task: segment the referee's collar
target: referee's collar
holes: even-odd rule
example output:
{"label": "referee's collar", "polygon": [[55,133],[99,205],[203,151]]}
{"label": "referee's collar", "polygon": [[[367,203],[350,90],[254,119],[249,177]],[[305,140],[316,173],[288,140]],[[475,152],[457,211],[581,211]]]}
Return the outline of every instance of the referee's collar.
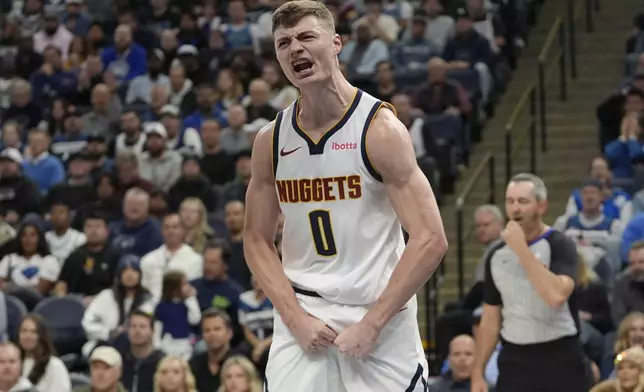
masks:
{"label": "referee's collar", "polygon": [[555,229],[549,228],[548,230],[536,238],[528,242],[528,246],[531,246],[540,241],[543,239],[547,238],[554,230]]}

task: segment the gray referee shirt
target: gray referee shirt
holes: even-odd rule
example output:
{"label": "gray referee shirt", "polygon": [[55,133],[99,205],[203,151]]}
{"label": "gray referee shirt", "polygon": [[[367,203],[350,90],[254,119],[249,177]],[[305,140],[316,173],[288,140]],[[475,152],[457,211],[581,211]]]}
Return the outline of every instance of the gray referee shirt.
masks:
{"label": "gray referee shirt", "polygon": [[[485,274],[484,303],[502,307],[502,318],[501,337],[507,342],[520,345],[542,343],[578,334],[578,312],[574,292],[563,306],[553,309],[540,297],[528,279],[527,275],[515,253],[506,246],[504,242],[499,242],[487,255]],[[543,265],[555,274],[568,276],[576,282],[578,257],[575,243],[561,232],[552,229],[529,243],[530,250]]]}

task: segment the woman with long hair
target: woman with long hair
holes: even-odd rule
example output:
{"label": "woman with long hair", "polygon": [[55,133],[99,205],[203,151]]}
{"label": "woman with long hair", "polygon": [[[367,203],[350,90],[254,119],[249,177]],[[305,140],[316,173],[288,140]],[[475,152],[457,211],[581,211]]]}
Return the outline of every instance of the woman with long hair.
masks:
{"label": "woman with long hair", "polygon": [[644,392],[644,349],[638,346],[634,346],[618,354],[615,360],[615,365],[617,373],[617,378],[605,381],[593,387],[590,392]]}
{"label": "woman with long hair", "polygon": [[244,97],[244,88],[242,83],[233,71],[229,68],[225,68],[220,70],[217,78],[216,91],[219,102],[223,110],[228,110],[229,107],[235,104],[239,104]]}
{"label": "woman with long hair", "polygon": [[117,281],[114,287],[103,290],[92,300],[85,312],[82,322],[88,341],[83,348],[83,354],[88,356],[99,343],[112,342],[118,339],[126,330],[125,326],[131,313],[136,310],[142,310],[148,313],[153,313],[156,304],[150,292],[141,286],[141,278],[140,259],[134,255],[126,255],[120,258],[117,274]]}
{"label": "woman with long hair", "polygon": [[217,392],[262,392],[262,384],[257,371],[251,361],[242,356],[232,356],[226,360],[222,366],[221,375],[221,386]]}
{"label": "woman with long hair", "polygon": [[154,392],[197,392],[195,379],[187,362],[182,358],[175,356],[167,356],[162,359],[157,368],[154,378]]}
{"label": "woman with long hair", "polygon": [[24,301],[28,308],[35,306],[40,296],[49,294],[58,278],[61,266],[57,259],[51,255],[43,232],[38,225],[31,223],[25,223],[19,230],[14,242],[7,245],[11,250],[0,262],[0,289],[18,296]]}
{"label": "woman with long hair", "polygon": [[182,201],[179,207],[179,214],[186,233],[186,237],[185,242],[193,248],[198,254],[203,254],[206,242],[214,237],[215,233],[213,229],[209,226],[207,218],[207,211],[203,203],[200,199],[193,197],[188,197]]}
{"label": "woman with long hair", "polygon": [[42,318],[37,315],[28,315],[21,322],[18,333],[18,344],[21,351],[22,359],[22,375],[27,378],[36,388],[40,392],[58,391],[63,392],[67,392],[71,391],[71,385],[69,373],[65,365],[57,356],[47,329]]}

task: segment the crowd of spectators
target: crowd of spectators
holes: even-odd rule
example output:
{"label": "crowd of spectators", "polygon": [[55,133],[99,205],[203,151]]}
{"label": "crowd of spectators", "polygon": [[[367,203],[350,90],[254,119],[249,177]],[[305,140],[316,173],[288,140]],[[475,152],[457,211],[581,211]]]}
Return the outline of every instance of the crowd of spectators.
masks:
{"label": "crowd of spectators", "polygon": [[[271,14],[284,0],[177,1],[173,0],[0,0],[0,314],[0,363],[0,390],[51,392],[84,391],[191,392],[196,391],[259,392],[272,334],[273,306],[255,282],[243,258],[244,194],[250,178],[250,150],[256,133],[299,96],[299,91],[288,83],[275,59],[271,31]],[[400,120],[409,128],[419,163],[439,196],[452,190],[461,165],[467,165],[470,151],[510,77],[525,38],[536,1],[445,0],[369,0],[357,1],[327,0],[345,47],[339,55],[341,69],[353,84],[396,107]]]}
{"label": "crowd of spectators", "polygon": [[[623,81],[596,109],[599,126],[598,141],[603,154],[589,161],[588,175],[570,195],[565,211],[551,225],[575,241],[580,259],[576,291],[580,337],[596,385],[591,392],[635,391],[644,389],[644,274],[644,159],[642,132],[644,128],[644,12],[634,17],[634,33],[627,39]],[[469,391],[469,378],[474,360],[474,345],[483,297],[485,255],[476,270],[474,280],[464,300],[448,305],[437,326],[439,337],[439,357],[446,359],[440,383],[434,385],[437,391]],[[497,246],[506,221],[503,212],[496,205],[481,205],[475,210],[474,217],[478,240],[487,251]],[[485,376],[491,386],[495,386],[498,376],[497,357],[502,348],[500,343],[487,365]]]}

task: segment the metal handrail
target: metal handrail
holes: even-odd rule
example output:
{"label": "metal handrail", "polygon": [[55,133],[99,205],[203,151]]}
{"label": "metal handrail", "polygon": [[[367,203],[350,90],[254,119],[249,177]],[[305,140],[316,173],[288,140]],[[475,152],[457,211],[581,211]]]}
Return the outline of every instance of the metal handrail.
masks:
{"label": "metal handrail", "polygon": [[459,299],[464,298],[464,243],[471,233],[471,228],[466,231],[464,225],[464,210],[465,202],[481,178],[485,169],[488,168],[488,178],[489,184],[488,197],[488,201],[491,205],[495,203],[496,182],[495,181],[495,157],[488,151],[483,157],[481,161],[474,170],[470,179],[463,188],[463,190],[457,198],[455,204],[457,227],[457,231],[456,235],[457,241],[457,255],[458,285]]}

